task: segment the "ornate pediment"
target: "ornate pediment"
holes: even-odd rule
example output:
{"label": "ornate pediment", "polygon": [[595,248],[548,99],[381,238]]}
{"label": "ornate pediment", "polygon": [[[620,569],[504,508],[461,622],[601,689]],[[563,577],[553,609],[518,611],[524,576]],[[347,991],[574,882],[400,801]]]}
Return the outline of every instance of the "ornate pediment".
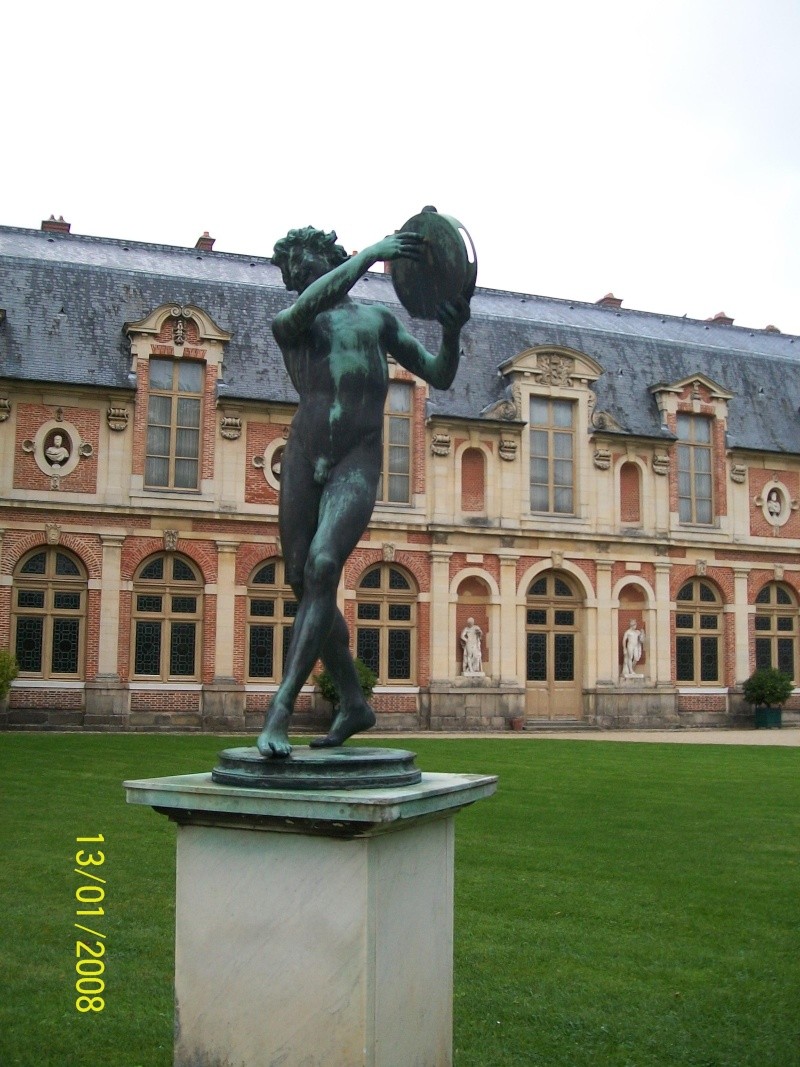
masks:
{"label": "ornate pediment", "polygon": [[555,388],[577,388],[586,387],[598,379],[603,372],[602,366],[591,357],[578,351],[560,347],[548,346],[538,346],[524,351],[501,364],[499,370],[506,377],[514,379],[527,379],[534,385]]}
{"label": "ornate pediment", "polygon": [[160,335],[167,320],[173,320],[173,344],[180,345],[185,343],[188,323],[193,323],[196,330],[197,339],[201,343],[211,341],[224,343],[231,339],[231,334],[217,325],[208,313],[193,304],[183,305],[176,302],[171,302],[162,305],[152,311],[144,318],[135,322],[126,322],[123,327],[126,335],[145,334],[156,337]]}
{"label": "ornate pediment", "polygon": [[679,396],[685,396],[689,399],[707,401],[728,401],[734,396],[718,383],[701,373],[697,373],[681,379],[673,383],[659,383],[651,387],[650,391],[657,399],[664,394],[673,394]]}

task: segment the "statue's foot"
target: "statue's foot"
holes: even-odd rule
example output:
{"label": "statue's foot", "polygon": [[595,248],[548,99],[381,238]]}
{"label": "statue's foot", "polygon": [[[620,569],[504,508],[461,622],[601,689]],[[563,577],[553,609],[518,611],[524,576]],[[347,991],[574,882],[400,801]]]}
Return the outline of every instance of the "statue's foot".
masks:
{"label": "statue's foot", "polygon": [[369,729],[375,725],[376,719],[374,711],[367,703],[351,707],[341,708],[334,719],[330,729],[326,736],[314,739],[310,743],[311,748],[336,747],[342,745],[348,738],[355,734]]}
{"label": "statue's foot", "polygon": [[256,742],[257,748],[262,755],[268,758],[287,758],[291,752],[291,746],[289,742],[287,729],[289,714],[283,714],[273,705],[270,710],[264,727]]}

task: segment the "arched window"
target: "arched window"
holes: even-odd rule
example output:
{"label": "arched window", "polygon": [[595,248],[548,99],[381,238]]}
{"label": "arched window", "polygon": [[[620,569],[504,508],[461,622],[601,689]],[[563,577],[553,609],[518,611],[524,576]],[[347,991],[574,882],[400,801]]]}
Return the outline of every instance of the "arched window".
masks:
{"label": "arched window", "polygon": [[134,581],[133,604],[133,676],[141,679],[158,680],[198,680],[200,669],[200,625],[202,617],[203,582],[196,566],[181,556],[164,553],[150,558],[141,565]]}
{"label": "arched window", "polygon": [[54,678],[79,679],[83,674],[85,616],[86,612],[87,582],[84,568],[72,555],[59,547],[38,548],[24,557],[15,569],[12,602],[12,640],[21,675],[45,679]]}
{"label": "arched window", "polygon": [[794,679],[797,660],[798,609],[795,594],[789,587],[772,581],[764,586],[755,598],[756,612],[754,620],[755,638],[755,668],[776,668]]}
{"label": "arched window", "polygon": [[412,578],[398,566],[384,563],[368,569],[359,583],[357,591],[355,638],[356,642],[356,655],[377,674],[379,684],[413,684],[416,677],[416,589]]}
{"label": "arched window", "polygon": [[632,462],[624,462],[620,468],[619,474],[620,490],[620,519],[623,524],[641,525],[641,477],[638,465]]}
{"label": "arched window", "polygon": [[675,630],[675,666],[677,682],[692,684],[720,684],[722,680],[722,605],[718,593],[709,582],[698,579],[693,579],[683,585],[676,596]]}
{"label": "arched window", "polygon": [[285,583],[284,566],[283,560],[273,559],[259,565],[253,573],[248,584],[248,611],[247,615],[248,653],[247,675],[250,680],[279,682],[282,677],[293,624],[297,612],[298,604],[290,587]]}
{"label": "arched window", "polygon": [[485,495],[485,458],[483,452],[476,448],[466,448],[462,455],[461,464],[461,512],[482,513],[486,508]]}

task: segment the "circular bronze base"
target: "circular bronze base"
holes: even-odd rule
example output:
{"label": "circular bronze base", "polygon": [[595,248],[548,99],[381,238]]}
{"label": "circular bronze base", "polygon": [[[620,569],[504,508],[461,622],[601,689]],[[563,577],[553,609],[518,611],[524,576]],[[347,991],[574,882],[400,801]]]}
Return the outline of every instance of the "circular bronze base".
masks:
{"label": "circular bronze base", "polygon": [[318,749],[302,746],[293,749],[287,758],[269,758],[262,756],[257,747],[238,747],[222,751],[212,772],[212,781],[222,784],[267,789],[322,790],[362,789],[414,785],[421,781],[421,771],[414,765],[415,753],[396,749],[356,747],[341,747]]}

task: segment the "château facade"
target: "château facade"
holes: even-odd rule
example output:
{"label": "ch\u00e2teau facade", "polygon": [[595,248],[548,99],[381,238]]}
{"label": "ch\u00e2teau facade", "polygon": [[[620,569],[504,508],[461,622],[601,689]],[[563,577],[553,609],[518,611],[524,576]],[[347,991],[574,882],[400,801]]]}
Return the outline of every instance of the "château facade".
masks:
{"label": "ch\u00e2teau facade", "polygon": [[[798,679],[800,578],[800,339],[777,331],[740,329],[722,314],[703,322],[629,310],[610,294],[595,305],[478,288],[454,386],[439,393],[390,362],[380,497],[368,530],[347,565],[338,594],[356,652],[379,676],[374,701],[382,729],[507,729],[510,724],[585,723],[609,728],[726,725],[747,719],[740,686],[756,666],[775,665]],[[191,249],[74,235],[67,223],[50,219],[39,231],[0,226],[0,647],[14,651],[21,666],[3,722],[9,726],[102,729],[259,729],[281,671],[296,605],[284,578],[277,518],[281,456],[297,399],[270,330],[271,319],[292,300],[269,259],[216,252],[207,234]],[[354,298],[389,305],[429,349],[439,347],[439,325],[408,320],[386,275],[370,272],[354,289]],[[320,725],[327,708],[309,679],[296,711],[296,725]],[[633,619],[645,638],[635,672],[623,672],[623,636]],[[480,670],[464,669],[463,635],[470,619],[480,629]],[[786,710],[798,718],[800,687]]]}

